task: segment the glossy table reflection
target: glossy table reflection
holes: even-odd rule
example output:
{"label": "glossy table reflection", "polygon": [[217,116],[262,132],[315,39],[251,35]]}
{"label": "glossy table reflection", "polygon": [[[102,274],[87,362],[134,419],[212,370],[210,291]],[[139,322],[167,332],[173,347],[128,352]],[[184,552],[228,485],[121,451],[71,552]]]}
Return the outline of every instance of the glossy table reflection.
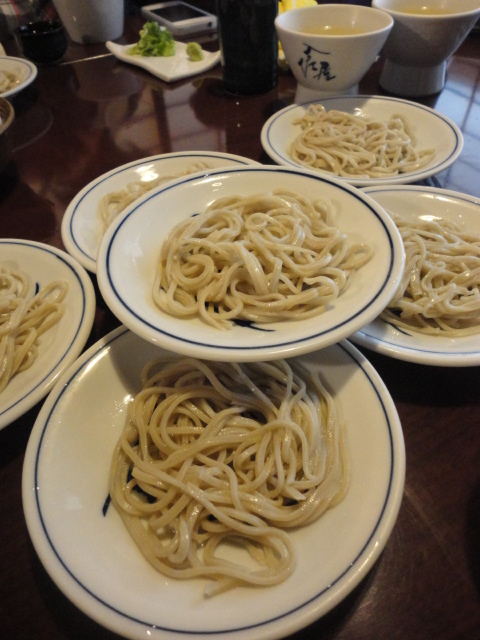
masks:
{"label": "glossy table reflection", "polygon": [[[102,45],[70,45],[63,64],[40,68],[36,83],[14,100],[17,116],[13,131],[13,162],[0,179],[0,237],[33,239],[62,248],[60,229],[63,213],[73,196],[92,179],[126,162],[150,155],[174,151],[217,150],[246,156],[268,164],[269,160],[260,144],[260,131],[267,117],[293,101],[296,87],[291,75],[283,71],[277,90],[259,97],[236,99],[223,94],[220,66],[204,74],[168,85],[137,68],[117,62]],[[407,473],[403,504],[394,531],[378,563],[356,590],[326,617],[293,637],[300,639],[470,640],[480,637],[480,367],[451,369],[428,367],[398,361],[363,350],[389,387],[404,427],[407,457]],[[53,584],[37,557],[29,538],[22,511],[21,476],[25,448],[39,405],[0,432],[0,636],[6,640],[25,639],[71,640],[115,637],[76,609]],[[465,147],[460,159],[449,169],[436,176],[430,183],[480,197],[480,38],[472,34],[449,64],[447,83],[441,94],[423,101],[456,121],[465,135]],[[97,313],[88,346],[119,324],[97,292]],[[362,93],[382,93],[377,83],[382,60],[377,61],[359,86]],[[133,42],[143,21],[137,16],[130,16],[121,42]],[[219,44],[208,36],[201,43],[212,50]],[[6,42],[7,53],[17,55],[13,42]]]}

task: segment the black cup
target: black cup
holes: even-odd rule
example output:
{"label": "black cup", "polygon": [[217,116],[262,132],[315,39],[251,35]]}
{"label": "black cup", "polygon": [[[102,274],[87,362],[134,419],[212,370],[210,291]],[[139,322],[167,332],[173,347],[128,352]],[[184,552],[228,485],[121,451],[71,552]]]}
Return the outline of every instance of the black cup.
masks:
{"label": "black cup", "polygon": [[276,87],[278,80],[278,41],[274,23],[278,8],[278,0],[217,0],[217,4],[224,87],[227,92],[236,95],[252,95],[265,93]]}
{"label": "black cup", "polygon": [[67,48],[68,42],[64,27],[59,21],[43,21],[31,22],[16,29],[15,34],[17,42],[25,57],[36,63],[43,64],[52,64],[58,62],[62,59]]}

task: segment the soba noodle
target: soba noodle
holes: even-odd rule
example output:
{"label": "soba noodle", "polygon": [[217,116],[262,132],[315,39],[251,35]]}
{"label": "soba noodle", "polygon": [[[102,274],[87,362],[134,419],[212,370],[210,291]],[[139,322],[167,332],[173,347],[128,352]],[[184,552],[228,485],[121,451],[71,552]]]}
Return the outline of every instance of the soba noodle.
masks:
{"label": "soba noodle", "polygon": [[402,236],[406,254],[406,262],[402,282],[394,298],[381,317],[386,321],[400,328],[428,334],[454,337],[474,334],[480,332],[480,235],[463,230],[458,224],[447,220],[410,220],[396,215],[392,216]]}
{"label": "soba noodle", "polygon": [[289,155],[296,163],[312,169],[332,172],[336,176],[356,178],[365,177],[375,178],[390,177],[414,171],[428,164],[436,154],[434,149],[417,150],[413,139],[402,116],[398,115],[393,116],[386,122],[362,117],[336,110],[327,111],[322,105],[309,105],[303,116],[293,122],[301,125],[302,130],[295,139],[288,150]]}
{"label": "soba noodle", "polygon": [[199,316],[216,328],[230,328],[233,320],[267,323],[281,320],[310,318],[324,312],[349,284],[357,269],[370,260],[372,249],[371,245],[349,244],[346,235],[333,225],[333,207],[327,197],[315,202],[296,193],[278,190],[271,192],[242,197],[236,196],[217,199],[202,213],[178,224],[167,236],[162,246],[153,289],[153,301],[163,311],[177,317]]}
{"label": "soba noodle", "polygon": [[64,311],[64,306],[62,302],[66,295],[68,284],[62,281],[54,281],[46,285],[34,297],[29,297],[29,283],[27,277],[22,272],[0,265],[0,392],[4,390],[9,382],[16,374],[26,370],[32,365],[37,356],[40,336],[57,323]]}
{"label": "soba noodle", "polygon": [[[282,582],[293,572],[296,561],[296,550],[286,530],[314,522],[328,509],[342,500],[348,488],[348,466],[343,434],[332,397],[320,381],[318,372],[310,373],[293,361],[245,364],[215,363],[186,358],[149,362],[142,373],[143,388],[129,406],[129,415],[113,456],[110,474],[110,493],[112,501],[145,558],[161,573],[174,578],[206,577],[214,581],[204,590],[208,596],[241,584],[267,586]],[[230,548],[229,560],[222,553]]]}
{"label": "soba noodle", "polygon": [[16,86],[20,84],[21,77],[19,72],[8,70],[2,70],[0,73],[0,94],[4,93],[12,89]]}
{"label": "soba noodle", "polygon": [[209,163],[203,162],[197,162],[189,165],[185,171],[177,173],[163,175],[159,175],[155,178],[151,180],[141,180],[129,183],[124,188],[119,191],[109,193],[103,196],[99,204],[99,210],[103,225],[104,232],[117,216],[130,204],[143,195],[161,184],[179,177],[210,168]]}

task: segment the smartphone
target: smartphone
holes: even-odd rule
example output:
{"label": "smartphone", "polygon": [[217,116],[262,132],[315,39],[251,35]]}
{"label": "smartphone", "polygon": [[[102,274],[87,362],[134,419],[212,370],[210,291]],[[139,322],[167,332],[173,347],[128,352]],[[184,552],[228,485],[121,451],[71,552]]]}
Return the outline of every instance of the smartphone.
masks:
{"label": "smartphone", "polygon": [[142,14],[148,21],[155,21],[164,26],[175,36],[180,36],[200,32],[209,32],[217,29],[217,17],[214,15],[180,0],[173,0],[141,7]]}

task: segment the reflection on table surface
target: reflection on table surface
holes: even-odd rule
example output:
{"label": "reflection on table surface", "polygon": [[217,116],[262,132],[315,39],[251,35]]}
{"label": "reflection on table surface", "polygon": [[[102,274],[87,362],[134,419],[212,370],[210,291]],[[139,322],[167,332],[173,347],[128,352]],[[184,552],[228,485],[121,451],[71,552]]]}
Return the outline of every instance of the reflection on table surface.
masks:
{"label": "reflection on table surface", "polygon": [[[13,161],[0,181],[0,237],[35,240],[63,248],[60,230],[62,217],[70,201],[85,185],[105,172],[141,157],[174,151],[211,150],[243,155],[266,164],[271,162],[261,147],[260,130],[268,117],[293,102],[296,88],[290,72],[282,70],[278,87],[268,94],[249,98],[233,98],[223,94],[220,67],[169,85],[140,69],[117,61],[102,45],[70,45],[63,63],[39,68],[37,82],[15,98],[16,119],[12,134]],[[327,616],[295,636],[296,640],[315,638],[356,639],[471,639],[480,636],[480,465],[480,367],[446,368],[416,365],[364,351],[387,385],[401,418],[406,442],[407,468],[404,499],[395,528],[381,558],[363,582]],[[30,542],[22,512],[21,479],[24,450],[40,405],[0,432],[2,533],[1,538],[0,635],[6,639],[27,638],[43,639],[110,638],[116,637],[84,615],[63,596],[43,568]],[[439,95],[420,101],[452,119],[464,133],[464,149],[459,159],[448,169],[428,180],[430,184],[480,197],[480,39],[472,34],[449,63],[446,86]],[[118,324],[97,292],[97,312],[88,347]],[[377,80],[382,63],[381,57],[362,80],[360,93],[381,94]],[[133,42],[143,19],[133,14],[127,18],[125,33],[117,42]],[[219,45],[214,36],[206,36],[201,45],[214,51]],[[4,44],[8,54],[17,55],[13,41]]]}

